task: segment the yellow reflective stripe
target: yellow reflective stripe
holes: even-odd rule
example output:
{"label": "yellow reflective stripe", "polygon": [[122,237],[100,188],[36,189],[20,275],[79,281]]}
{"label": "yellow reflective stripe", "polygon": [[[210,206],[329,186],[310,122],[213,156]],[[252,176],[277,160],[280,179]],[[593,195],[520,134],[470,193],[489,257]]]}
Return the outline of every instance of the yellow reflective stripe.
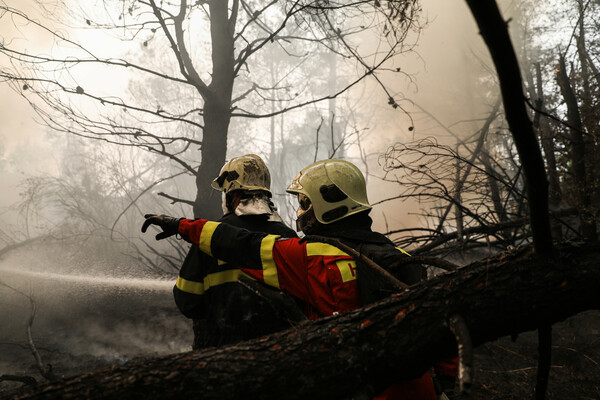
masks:
{"label": "yellow reflective stripe", "polygon": [[325,243],[307,243],[307,256],[349,256],[349,255],[336,247]]}
{"label": "yellow reflective stripe", "polygon": [[202,228],[201,234],[199,240],[199,247],[201,251],[211,256],[212,256],[211,247],[211,242],[212,236],[215,230],[219,223],[217,222],[207,221]]}
{"label": "yellow reflective stripe", "polygon": [[190,281],[178,276],[176,283],[176,287],[181,291],[193,294],[200,295],[204,294],[206,290],[219,285],[239,281],[239,276],[243,273],[237,269],[232,269],[209,274],[205,278],[204,276],[203,282]]}
{"label": "yellow reflective stripe", "polygon": [[357,279],[357,273],[356,268],[357,270],[356,262],[353,260],[341,260],[336,262],[336,264],[340,272],[343,282],[346,282]]}
{"label": "yellow reflective stripe", "polygon": [[241,271],[236,268],[236,269],[221,271],[216,273],[208,274],[204,279],[204,285],[205,291],[212,287],[220,285],[220,284],[234,282],[238,281]]}
{"label": "yellow reflective stripe", "polygon": [[176,287],[180,290],[184,292],[200,295],[204,294],[204,284],[201,282],[189,281],[184,279],[179,276],[176,282]]}
{"label": "yellow reflective stripe", "polygon": [[410,254],[401,248],[400,247],[396,247],[396,249],[400,251],[404,254],[408,256],[412,256]]}
{"label": "yellow reflective stripe", "polygon": [[261,259],[263,270],[263,279],[266,284],[273,287],[280,288],[278,277],[277,268],[273,258],[273,249],[276,239],[280,237],[277,235],[268,235],[261,241],[260,252]]}

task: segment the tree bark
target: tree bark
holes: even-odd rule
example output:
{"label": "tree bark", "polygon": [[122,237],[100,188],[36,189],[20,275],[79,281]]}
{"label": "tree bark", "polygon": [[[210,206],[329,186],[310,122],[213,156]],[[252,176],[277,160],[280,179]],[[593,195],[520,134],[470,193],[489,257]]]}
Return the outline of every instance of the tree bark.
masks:
{"label": "tree bark", "polygon": [[221,217],[221,197],[220,193],[212,189],[210,185],[213,179],[217,177],[220,170],[226,161],[227,143],[227,136],[231,115],[232,92],[234,80],[234,49],[233,28],[235,24],[236,13],[232,12],[231,21],[228,12],[228,1],[214,1],[209,3],[211,30],[212,56],[212,80],[208,88],[208,93],[201,93],[205,102],[204,109],[204,125],[201,155],[201,161],[196,178],[197,194],[194,206],[194,216],[215,220]]}
{"label": "tree bark", "polygon": [[[461,169],[460,160],[456,160],[455,185],[455,191],[454,198],[455,202],[454,207],[456,224],[457,242],[459,246],[463,243],[463,239],[464,221],[463,216],[461,205],[462,200],[461,195],[461,187],[459,187],[459,183],[461,180]],[[457,147],[457,154],[458,152],[458,145]]]}
{"label": "tree bark", "polygon": [[585,18],[585,10],[586,6],[584,6],[583,0],[577,0],[578,14],[579,12],[578,23],[578,27],[579,35],[576,36],[576,41],[581,68],[580,75],[581,73],[581,82],[583,91],[582,102],[582,108],[588,108],[591,104],[591,97],[590,76],[588,68],[588,62],[585,49],[586,48],[585,41],[585,26],[584,22]]}
{"label": "tree bark", "polygon": [[525,106],[525,97],[523,91],[522,79],[518,63],[506,24],[501,15],[495,0],[466,0],[489,50],[498,74],[506,117],[520,158],[527,184],[527,190],[534,245],[537,253],[542,257],[552,254],[552,240],[550,232],[548,208],[548,184],[544,164],[539,145]]}
{"label": "tree bark", "polygon": [[[538,126],[541,142],[545,157],[547,166],[547,172],[549,180],[549,204],[552,211],[558,210],[562,197],[560,182],[555,153],[555,148],[549,123],[547,117],[538,112],[537,115]],[[540,112],[545,112],[544,97],[541,68],[539,63],[535,64],[537,91],[536,104]],[[555,229],[553,226],[553,233],[554,239],[560,241],[562,237],[561,228]]]}
{"label": "tree bark", "polygon": [[[497,172],[492,166],[489,154],[485,148],[480,157],[485,169],[487,176],[487,180],[494,211],[499,224],[506,224],[509,220],[506,213],[502,199],[498,181],[495,177],[497,176]],[[502,231],[502,237],[506,243],[509,243],[511,236],[509,228]]]}
{"label": "tree bark", "polygon": [[361,393],[371,395],[400,377],[409,378],[421,374],[435,361],[456,353],[456,342],[448,327],[449,319],[458,314],[464,319],[474,346],[505,336],[550,325],[585,310],[600,308],[600,243],[590,243],[580,246],[558,246],[552,267],[540,262],[529,247],[474,263],[455,272],[439,276],[364,308],[300,325],[293,329],[228,347],[209,349],[132,362],[99,370],[92,373],[26,389],[15,394],[13,399],[110,399],[133,398],[155,399],[184,398],[222,399],[246,398],[269,399],[321,399],[344,398]]}
{"label": "tree bark", "polygon": [[559,58],[559,67],[557,70],[557,81],[561,89],[562,94],[567,106],[567,117],[570,127],[571,148],[570,155],[574,178],[574,189],[577,205],[581,211],[580,216],[580,230],[585,239],[591,241],[597,240],[597,235],[595,221],[591,209],[591,189],[587,182],[585,146],[582,121],[578,103],[566,70],[566,64],[562,54]]}

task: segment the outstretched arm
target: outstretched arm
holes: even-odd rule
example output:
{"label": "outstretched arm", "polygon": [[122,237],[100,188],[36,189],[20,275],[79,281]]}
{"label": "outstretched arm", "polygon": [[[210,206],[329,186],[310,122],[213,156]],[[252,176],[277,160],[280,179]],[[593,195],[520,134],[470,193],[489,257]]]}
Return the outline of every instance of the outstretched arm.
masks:
{"label": "outstretched arm", "polygon": [[144,233],[150,225],[157,225],[163,229],[163,233],[157,235],[157,240],[179,233],[183,239],[197,246],[202,252],[236,266],[252,277],[269,285],[285,291],[303,300],[308,300],[306,249],[306,243],[299,243],[300,239],[282,239],[277,235],[271,235],[259,232],[253,232],[226,224],[200,219],[179,219],[163,216],[148,214],[142,228]]}

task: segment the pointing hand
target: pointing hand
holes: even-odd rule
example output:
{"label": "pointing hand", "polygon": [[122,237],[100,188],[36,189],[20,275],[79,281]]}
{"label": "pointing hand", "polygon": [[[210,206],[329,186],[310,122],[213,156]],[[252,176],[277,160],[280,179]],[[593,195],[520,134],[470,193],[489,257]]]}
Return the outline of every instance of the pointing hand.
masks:
{"label": "pointing hand", "polygon": [[150,225],[157,225],[164,231],[156,235],[156,240],[161,240],[169,237],[178,233],[178,229],[179,223],[182,218],[176,218],[164,215],[147,214],[143,217],[146,219],[141,229],[144,234]]}

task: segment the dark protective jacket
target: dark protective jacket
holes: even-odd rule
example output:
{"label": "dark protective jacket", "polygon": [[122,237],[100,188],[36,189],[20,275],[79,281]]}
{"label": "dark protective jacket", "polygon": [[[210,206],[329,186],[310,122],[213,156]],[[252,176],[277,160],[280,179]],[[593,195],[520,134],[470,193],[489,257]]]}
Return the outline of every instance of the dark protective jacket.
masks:
{"label": "dark protective jacket", "polygon": [[[310,307],[306,313],[312,319],[353,310],[361,306],[360,294],[357,279],[357,263],[351,256],[333,245],[294,238],[282,238],[276,235],[242,230],[225,224],[200,219],[194,220],[182,219],[179,225],[179,233],[184,239],[197,246],[203,252],[238,266],[243,272],[264,283],[287,292],[306,302]],[[391,241],[370,229],[371,219],[365,214],[360,214],[308,233],[338,237],[356,249],[361,249],[376,262],[392,264],[397,258],[407,256],[395,247]],[[380,395],[377,399],[397,399],[436,400],[431,376],[427,373],[418,379],[400,382],[390,387]],[[426,276],[423,267],[413,265],[395,274],[406,283],[411,284]]]}
{"label": "dark protective jacket", "polygon": [[[223,345],[261,336],[290,327],[289,320],[294,321],[304,317],[294,299],[282,292],[251,280],[235,267],[203,253],[196,246],[192,246],[183,264],[173,291],[176,304],[183,315],[194,320],[194,348]],[[268,220],[269,215],[249,215],[239,216],[234,213],[228,213],[221,218],[221,222],[241,228],[289,237],[296,237],[296,233],[281,222]]]}
{"label": "dark protective jacket", "polygon": [[[395,245],[392,241],[385,236],[371,229],[372,221],[367,212],[363,212],[327,225],[318,224],[308,232],[307,240],[317,236],[336,239],[365,256],[389,272],[405,284],[410,285],[417,283],[427,278],[426,268],[419,264],[400,264],[409,254]],[[370,278],[361,273],[360,286],[362,291],[369,286],[381,286],[381,282],[370,282],[365,278]],[[366,293],[361,293],[361,298],[364,305],[374,300],[366,300]],[[391,293],[384,293],[377,300],[387,296]],[[361,272],[367,272],[365,268],[361,268]]]}

